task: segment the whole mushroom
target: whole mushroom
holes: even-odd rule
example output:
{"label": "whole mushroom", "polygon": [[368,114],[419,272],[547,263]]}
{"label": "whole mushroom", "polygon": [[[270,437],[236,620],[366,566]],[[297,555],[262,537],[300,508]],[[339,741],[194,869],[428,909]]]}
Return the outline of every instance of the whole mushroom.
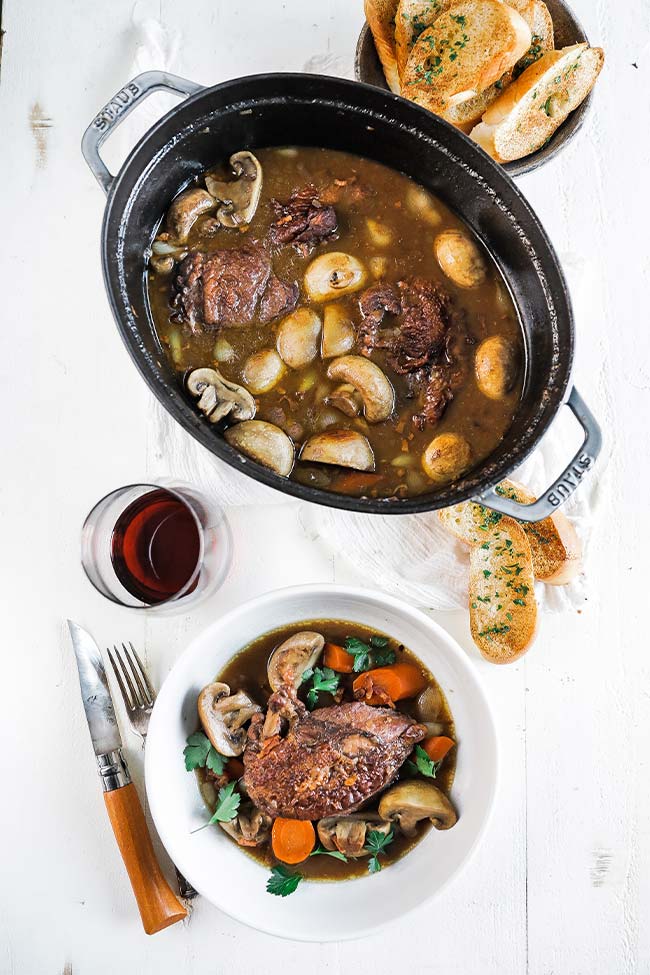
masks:
{"label": "whole mushroom", "polygon": [[274,650],[269,659],[267,667],[268,682],[273,692],[278,691],[280,687],[289,685],[296,691],[300,685],[304,672],[314,666],[321,654],[325,643],[324,637],[319,633],[312,631],[301,631],[287,639]]}
{"label": "whole mushroom", "polygon": [[472,458],[471,448],[467,440],[458,434],[451,432],[438,435],[427,446],[422,457],[422,466],[424,471],[431,480],[439,484],[448,483],[461,475],[471,466]]}
{"label": "whole mushroom", "polygon": [[415,835],[418,822],[429,818],[437,830],[445,830],[450,828],[457,822],[457,815],[450,801],[444,793],[430,782],[413,780],[398,783],[387,790],[380,800],[378,810],[381,818],[392,823],[396,823],[408,838]]}
{"label": "whole mushroom", "polygon": [[254,216],[259,202],[262,186],[262,167],[252,152],[244,150],[233,154],[229,160],[235,179],[227,181],[220,180],[209,174],[205,178],[207,190],[213,198],[221,203],[215,215],[223,227],[234,228],[250,223]]}
{"label": "whole mushroom", "polygon": [[307,268],[304,278],[305,289],[310,299],[319,302],[333,299],[360,289],[366,281],[366,271],[362,263],[351,255],[341,252],[329,252],[314,259]]}
{"label": "whole mushroom", "polygon": [[478,388],[489,398],[495,400],[503,398],[513,387],[516,381],[519,369],[519,360],[518,351],[513,342],[504,335],[493,335],[483,340],[476,351],[475,360],[475,372]]}
{"label": "whole mushroom", "polygon": [[247,732],[244,726],[252,716],[262,710],[243,690],[231,695],[229,685],[221,682],[214,682],[204,687],[198,698],[198,713],[204,732],[216,750],[225,757],[236,757],[242,754],[246,742]]}
{"label": "whole mushroom", "polygon": [[227,417],[237,421],[251,420],[255,416],[256,406],[253,397],[244,387],[226,380],[216,369],[206,367],[193,370],[187,377],[186,384],[188,391],[198,398],[198,408],[207,416],[211,423],[216,423]]}
{"label": "whole mushroom", "polygon": [[459,230],[447,230],[437,236],[434,245],[435,253],[441,268],[447,277],[460,287],[465,288],[472,288],[477,287],[487,279],[487,266],[484,258],[476,242],[465,233]]}

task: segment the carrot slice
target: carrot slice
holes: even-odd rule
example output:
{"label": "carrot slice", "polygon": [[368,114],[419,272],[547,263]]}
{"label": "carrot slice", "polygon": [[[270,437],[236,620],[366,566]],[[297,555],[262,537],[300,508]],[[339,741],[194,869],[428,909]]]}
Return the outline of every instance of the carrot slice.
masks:
{"label": "carrot slice", "polygon": [[353,493],[358,491],[363,492],[368,490],[383,479],[383,475],[370,472],[369,473],[352,471],[341,474],[334,479],[331,486],[333,490],[342,493]]}
{"label": "carrot slice", "polygon": [[392,665],[371,670],[361,674],[353,683],[354,697],[371,705],[393,706],[393,702],[414,696],[424,689],[427,683],[426,679],[422,673],[415,665],[407,663],[397,663]]}
{"label": "carrot slice", "polygon": [[300,820],[277,817],[274,822],[272,828],[272,846],[273,852],[277,859],[285,863],[292,864],[300,863],[308,857],[315,845],[315,831],[311,822],[307,820]]}
{"label": "carrot slice", "polygon": [[428,738],[422,742],[422,746],[431,760],[437,762],[441,761],[455,744],[453,740],[445,736],[435,736]]}
{"label": "carrot slice", "polygon": [[342,646],[331,643],[325,643],[323,661],[325,666],[330,668],[335,671],[343,673],[353,673],[353,667],[354,657],[349,653]]}

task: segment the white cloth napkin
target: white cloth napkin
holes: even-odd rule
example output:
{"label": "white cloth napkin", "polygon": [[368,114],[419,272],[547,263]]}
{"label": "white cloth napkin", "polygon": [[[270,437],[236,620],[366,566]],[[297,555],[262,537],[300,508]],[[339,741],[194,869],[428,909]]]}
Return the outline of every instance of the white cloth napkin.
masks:
{"label": "white cloth napkin", "polygon": [[[291,504],[300,506],[300,524],[314,544],[321,544],[345,557],[359,573],[361,581],[367,581],[423,607],[439,610],[456,610],[467,606],[468,560],[467,550],[443,530],[435,513],[411,516],[382,516],[358,514],[298,502],[245,476],[223,464],[191,438],[152,397],[151,404],[155,432],[149,449],[148,464],[150,476],[171,476],[190,481],[224,506]],[[534,491],[542,491],[561,471],[579,445],[579,427],[564,408],[536,451],[513,476]],[[139,17],[137,4],[133,16],[137,40],[133,74],[153,68],[174,70],[176,47],[159,21]],[[605,430],[610,429],[611,402],[601,368],[603,350],[593,341],[577,343],[582,357],[575,370],[581,390]],[[598,292],[592,269],[573,254],[560,255],[573,297],[578,331],[588,328],[597,313]],[[598,466],[598,476],[590,475],[563,509],[576,526],[587,553],[590,525],[604,493],[607,443]],[[580,607],[586,597],[586,574],[567,587],[538,586],[538,597],[548,610],[557,612]],[[160,104],[150,99],[136,117],[123,124],[114,139],[123,158],[135,141],[160,114]],[[343,65],[337,73],[348,74]],[[320,63],[311,70],[323,70]]]}

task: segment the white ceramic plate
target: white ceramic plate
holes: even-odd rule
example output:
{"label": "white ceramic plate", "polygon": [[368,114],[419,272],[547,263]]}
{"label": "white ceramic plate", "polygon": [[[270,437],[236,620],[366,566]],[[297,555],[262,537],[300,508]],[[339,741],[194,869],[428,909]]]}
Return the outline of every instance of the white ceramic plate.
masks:
{"label": "white ceramic plate", "polygon": [[[147,739],[145,770],[149,805],[159,835],[173,861],[197,891],[230,916],[267,933],[291,939],[322,942],[364,936],[440,894],[471,856],[486,826],[493,801],[497,777],[497,747],[494,726],[488,704],[472,666],[453,638],[424,614],[383,593],[329,585],[317,585],[276,590],[244,604],[208,627],[195,639],[175,665],[157,697]],[[376,875],[337,883],[303,882],[289,898],[274,897],[265,891],[268,870],[240,851],[217,826],[190,834],[208,818],[193,775],[185,771],[182,754],[187,736],[197,729],[196,702],[199,692],[240,649],[259,636],[282,625],[318,618],[342,619],[364,624],[396,637],[424,661],[436,677],[448,699],[456,725],[459,748],[452,799],[459,813],[459,821],[450,831],[430,831],[411,853]]]}

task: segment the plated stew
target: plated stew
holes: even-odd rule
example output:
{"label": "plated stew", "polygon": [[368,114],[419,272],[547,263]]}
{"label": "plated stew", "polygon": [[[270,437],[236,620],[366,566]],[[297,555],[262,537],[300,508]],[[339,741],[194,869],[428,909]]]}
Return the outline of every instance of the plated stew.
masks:
{"label": "plated stew", "polygon": [[210,817],[206,827],[221,828],[233,842],[272,870],[266,890],[281,897],[293,892],[303,879],[340,880],[377,872],[412,849],[432,826],[443,831],[455,825],[458,817],[449,796],[456,764],[455,728],[448,704],[434,677],[414,654],[394,639],[358,624],[332,620],[312,620],[271,631],[244,648],[200,694],[197,703],[200,730],[189,736],[184,756],[187,770],[195,770]]}
{"label": "plated stew", "polygon": [[494,262],[460,219],[410,178],[373,161],[329,149],[287,147],[237,152],[226,165],[205,173],[174,199],[152,244],[148,268],[149,301],[157,332],[188,397],[232,446],[282,476],[326,490],[357,496],[396,499],[434,491],[462,477],[495,450],[511,424],[521,393],[525,351],[516,309]]}

